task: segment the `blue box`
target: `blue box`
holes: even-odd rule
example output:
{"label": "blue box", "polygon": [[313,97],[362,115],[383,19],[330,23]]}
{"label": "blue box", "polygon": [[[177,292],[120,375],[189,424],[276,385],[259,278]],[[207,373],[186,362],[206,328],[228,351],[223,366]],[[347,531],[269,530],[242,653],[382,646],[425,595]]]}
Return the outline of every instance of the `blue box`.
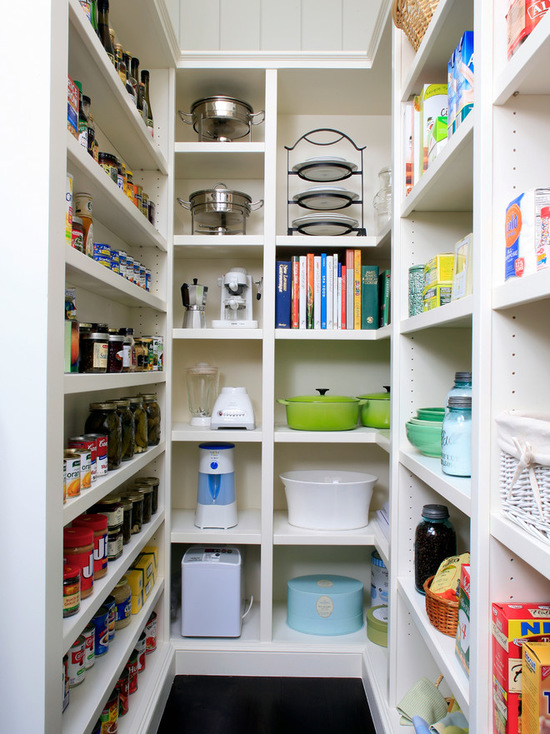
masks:
{"label": "blue box", "polygon": [[465,31],[455,51],[456,99],[456,128],[461,124],[473,108],[474,100],[474,31]]}
{"label": "blue box", "polygon": [[287,612],[287,625],[297,631],[309,634],[331,636],[349,634],[360,630],[363,625],[363,585],[359,580],[349,577],[329,574],[325,575],[315,574],[295,578],[288,581]]}

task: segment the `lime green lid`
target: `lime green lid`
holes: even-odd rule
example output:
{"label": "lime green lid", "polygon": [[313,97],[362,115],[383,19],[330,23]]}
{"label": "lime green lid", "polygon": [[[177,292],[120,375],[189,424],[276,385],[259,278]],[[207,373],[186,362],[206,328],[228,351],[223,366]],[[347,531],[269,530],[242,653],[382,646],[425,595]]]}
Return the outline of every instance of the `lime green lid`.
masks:
{"label": "lime green lid", "polygon": [[376,644],[387,648],[388,623],[388,605],[380,605],[378,606],[367,608],[367,638]]}

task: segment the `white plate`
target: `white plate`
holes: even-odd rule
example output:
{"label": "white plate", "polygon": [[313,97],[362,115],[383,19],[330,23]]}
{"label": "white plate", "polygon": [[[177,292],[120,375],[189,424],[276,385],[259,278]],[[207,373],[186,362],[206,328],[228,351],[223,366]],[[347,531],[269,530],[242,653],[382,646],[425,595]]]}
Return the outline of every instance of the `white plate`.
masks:
{"label": "white plate", "polygon": [[309,215],[293,220],[292,226],[303,234],[319,236],[335,236],[347,234],[359,225],[357,220],[343,215],[333,214],[327,214],[326,216],[316,215]]}
{"label": "white plate", "polygon": [[312,187],[303,192],[298,193],[294,195],[293,199],[296,203],[304,208],[312,210],[336,210],[346,208],[359,198],[358,194],[350,191],[342,187],[329,187],[320,186],[316,187]]}
{"label": "white plate", "polygon": [[313,181],[335,181],[347,178],[357,170],[357,165],[343,158],[337,157],[324,157],[309,158],[304,161],[293,166],[292,171],[303,179]]}

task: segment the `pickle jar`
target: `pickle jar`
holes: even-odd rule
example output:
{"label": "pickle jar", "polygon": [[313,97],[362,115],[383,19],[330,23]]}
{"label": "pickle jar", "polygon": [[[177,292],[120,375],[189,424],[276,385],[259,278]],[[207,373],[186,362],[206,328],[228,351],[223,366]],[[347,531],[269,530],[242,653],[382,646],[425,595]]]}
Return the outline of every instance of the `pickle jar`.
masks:
{"label": "pickle jar", "polygon": [[122,525],[123,543],[125,546],[131,540],[132,518],[132,513],[133,509],[132,502],[125,497],[122,497],[120,501],[123,509],[123,521]]}
{"label": "pickle jar", "polygon": [[132,459],[134,455],[135,441],[135,432],[134,415],[130,408],[130,404],[128,400],[124,399],[109,401],[115,405],[121,421],[122,434],[121,451],[121,459],[123,462]]}
{"label": "pickle jar", "polygon": [[151,486],[153,490],[152,499],[152,508],[151,510],[153,515],[157,513],[158,507],[159,477],[139,477],[139,480],[146,482]]}
{"label": "pickle jar", "polygon": [[132,527],[131,534],[136,534],[142,531],[143,517],[143,509],[144,499],[142,494],[132,489],[123,494],[124,498],[132,502]]}
{"label": "pickle jar", "polygon": [[107,449],[108,471],[116,469],[120,466],[122,459],[122,423],[115,404],[106,402],[107,403],[90,403],[90,414],[87,419],[85,425],[85,433],[97,433],[107,435],[108,442]]}
{"label": "pickle jar", "polygon": [[144,499],[142,521],[144,525],[151,521],[152,513],[152,503],[153,489],[146,480],[136,479],[131,486],[131,490],[142,494]]}
{"label": "pickle jar", "polygon": [[141,395],[147,415],[148,433],[148,446],[155,446],[160,443],[161,433],[161,417],[160,406],[156,399],[156,394],[153,393],[149,394],[143,394]]}
{"label": "pickle jar", "polygon": [[143,400],[141,396],[127,398],[131,412],[132,411],[134,418],[134,424],[135,442],[134,451],[136,454],[145,452],[148,447],[148,420],[147,413],[144,407]]}

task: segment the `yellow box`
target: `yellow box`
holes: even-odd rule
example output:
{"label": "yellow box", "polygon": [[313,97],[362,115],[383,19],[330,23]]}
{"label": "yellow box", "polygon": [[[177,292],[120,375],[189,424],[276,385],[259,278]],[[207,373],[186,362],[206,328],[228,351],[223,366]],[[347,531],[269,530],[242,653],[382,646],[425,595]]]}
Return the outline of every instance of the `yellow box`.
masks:
{"label": "yellow box", "polygon": [[140,611],[143,605],[143,593],[141,592],[137,595],[131,595],[131,613],[136,615]]}
{"label": "yellow box", "polygon": [[452,282],[447,283],[437,284],[424,290],[423,297],[423,311],[426,312],[450,302],[452,293]]}
{"label": "yellow box", "polygon": [[142,569],[129,569],[125,575],[130,586],[131,590],[131,594],[136,596],[142,593],[143,589],[143,581],[144,573]]}
{"label": "yellow box", "polygon": [[133,562],[132,568],[139,568],[143,569],[145,575],[144,578],[144,588],[146,583],[151,577],[154,581],[156,578],[156,567],[154,555],[150,553],[139,553],[134,564]]}
{"label": "yellow box", "polygon": [[522,649],[522,734],[545,734],[550,731],[550,642],[537,642],[523,641]]}
{"label": "yellow box", "polygon": [[454,253],[440,253],[426,262],[424,268],[424,289],[437,284],[452,283],[454,266]]}
{"label": "yellow box", "polygon": [[142,551],[142,554],[152,554],[154,561],[154,565],[155,579],[158,567],[158,547],[151,545],[149,546],[145,546]]}

